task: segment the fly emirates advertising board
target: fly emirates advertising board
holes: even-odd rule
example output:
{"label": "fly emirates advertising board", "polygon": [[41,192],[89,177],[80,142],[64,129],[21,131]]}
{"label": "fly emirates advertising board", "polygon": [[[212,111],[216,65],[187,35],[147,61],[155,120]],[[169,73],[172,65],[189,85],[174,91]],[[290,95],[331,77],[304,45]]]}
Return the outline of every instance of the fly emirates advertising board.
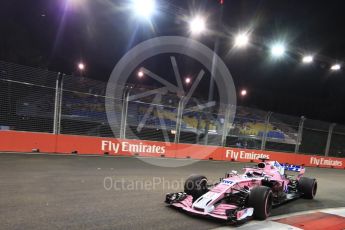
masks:
{"label": "fly emirates advertising board", "polygon": [[[285,163],[326,167],[343,167],[343,160],[339,160],[332,158],[326,158],[326,157],[284,153],[254,150],[234,149],[231,148],[203,146],[204,149],[210,148],[209,155],[213,160],[229,160],[243,162],[257,161],[261,158],[272,159],[272,160],[279,159],[278,161]],[[174,145],[176,148],[167,148],[166,143],[156,142],[148,142],[144,141],[136,142],[123,140],[123,141],[114,142],[107,140],[103,140],[101,143],[101,148],[103,152],[108,152],[111,154],[127,154],[131,155],[136,154],[148,154],[153,157],[160,156],[170,153],[169,156],[176,156],[179,150],[180,151],[178,155],[181,156],[181,152],[183,152],[182,156],[188,158],[193,151],[193,156],[198,151],[200,151],[200,146],[194,145],[188,145],[184,144],[183,146],[178,144],[169,144],[170,146]],[[213,154],[216,152],[222,154]]]}

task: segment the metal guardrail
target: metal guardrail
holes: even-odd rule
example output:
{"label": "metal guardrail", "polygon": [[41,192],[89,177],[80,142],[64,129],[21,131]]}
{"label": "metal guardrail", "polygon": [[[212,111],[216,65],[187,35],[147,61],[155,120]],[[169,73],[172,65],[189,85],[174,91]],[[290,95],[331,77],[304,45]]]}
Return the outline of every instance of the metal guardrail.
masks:
{"label": "metal guardrail", "polygon": [[[155,101],[155,95],[146,92],[144,87],[126,87],[122,98],[110,98],[117,109],[118,122],[109,122],[106,112],[106,83],[82,77],[66,75],[59,73],[0,61],[0,128],[13,130],[108,137],[164,141],[169,142],[238,147],[252,149],[258,149],[330,156],[345,157],[345,126],[299,117],[285,115],[244,107],[237,107],[236,111],[229,105],[216,112],[204,109],[199,105],[200,99],[193,98],[191,104],[186,105],[181,98],[167,94]],[[230,116],[236,112],[233,122],[229,121]],[[146,95],[146,97],[140,97],[136,95]]]}

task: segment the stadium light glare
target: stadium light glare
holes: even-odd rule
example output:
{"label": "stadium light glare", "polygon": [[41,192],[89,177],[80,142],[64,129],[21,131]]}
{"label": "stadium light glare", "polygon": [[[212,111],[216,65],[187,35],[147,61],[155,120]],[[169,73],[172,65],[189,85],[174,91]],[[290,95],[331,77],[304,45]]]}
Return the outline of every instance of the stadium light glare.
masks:
{"label": "stadium light glare", "polygon": [[306,55],[308,56],[304,56],[302,59],[302,62],[305,63],[309,63],[313,62],[313,56],[309,55]]}
{"label": "stadium light glare", "polygon": [[155,0],[131,0],[131,6],[130,6],[132,10],[134,15],[139,18],[150,19],[151,16],[155,13],[156,9],[156,4]]}
{"label": "stadium light glare", "polygon": [[244,46],[248,45],[249,41],[249,36],[247,34],[243,33],[244,34],[238,34],[235,38],[235,46],[238,47],[246,47]]}
{"label": "stadium light glare", "polygon": [[205,19],[199,16],[196,16],[196,17],[192,19],[189,23],[189,27],[192,34],[199,34],[203,33],[206,29],[206,24]]}
{"label": "stadium light glare", "polygon": [[282,57],[285,53],[286,49],[284,45],[280,43],[276,43],[278,44],[274,44],[271,48],[271,52],[272,56],[277,57]]}
{"label": "stadium light glare", "polygon": [[333,65],[329,68],[333,71],[337,71],[341,69],[341,65],[339,64],[335,64]]}
{"label": "stadium light glare", "polygon": [[248,90],[245,89],[241,90],[241,94],[240,92],[241,96],[246,96],[247,95],[247,91]]}

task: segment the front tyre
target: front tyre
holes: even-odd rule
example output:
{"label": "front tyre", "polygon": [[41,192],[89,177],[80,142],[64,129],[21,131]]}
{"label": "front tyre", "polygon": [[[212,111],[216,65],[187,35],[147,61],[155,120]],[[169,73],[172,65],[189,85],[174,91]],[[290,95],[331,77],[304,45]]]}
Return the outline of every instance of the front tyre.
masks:
{"label": "front tyre", "polygon": [[254,215],[253,213],[254,218],[260,220],[264,220],[269,217],[271,213],[273,196],[272,190],[268,187],[264,186],[257,186],[259,187],[254,187],[250,192],[248,202],[248,206],[254,208]]}
{"label": "front tyre", "polygon": [[207,179],[206,177],[201,175],[197,175],[193,174],[194,175],[189,176],[185,182],[184,187],[184,192],[192,196],[194,201],[207,192],[208,192],[207,183]]}
{"label": "front tyre", "polygon": [[303,198],[309,199],[313,199],[315,197],[317,190],[317,183],[316,179],[305,177],[301,177],[299,181],[298,182],[298,189],[299,193],[301,193]]}

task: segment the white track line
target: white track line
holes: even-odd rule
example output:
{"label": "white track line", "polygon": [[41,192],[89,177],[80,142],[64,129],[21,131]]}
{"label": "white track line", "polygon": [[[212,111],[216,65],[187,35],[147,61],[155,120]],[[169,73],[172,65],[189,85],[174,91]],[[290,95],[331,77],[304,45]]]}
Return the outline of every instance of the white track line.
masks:
{"label": "white track line", "polygon": [[212,229],[215,230],[226,230],[231,229],[250,230],[293,230],[304,230],[299,228],[285,224],[280,223],[266,220],[267,221],[252,221],[242,226],[236,227],[230,227],[232,226],[227,227],[223,227]]}
{"label": "white track line", "polygon": [[213,230],[225,230],[232,229],[251,230],[263,229],[266,230],[300,230],[300,228],[299,228],[285,224],[280,223],[273,221],[279,219],[292,217],[295,216],[312,213],[319,212],[327,213],[340,216],[345,217],[345,207],[341,207],[339,208],[319,209],[308,211],[299,212],[288,214],[276,216],[271,217],[264,221],[250,221],[242,226],[237,227],[231,226],[226,226],[218,228],[214,228]]}
{"label": "white track line", "polygon": [[276,216],[271,217],[267,220],[275,220],[283,218],[286,218],[299,215],[308,214],[318,212],[322,212],[331,214],[335,213],[339,213],[337,214],[333,214],[336,215],[343,216],[344,218],[345,212],[345,207],[340,207],[338,208],[333,208],[323,209],[319,209],[307,211],[299,212],[288,214]]}

